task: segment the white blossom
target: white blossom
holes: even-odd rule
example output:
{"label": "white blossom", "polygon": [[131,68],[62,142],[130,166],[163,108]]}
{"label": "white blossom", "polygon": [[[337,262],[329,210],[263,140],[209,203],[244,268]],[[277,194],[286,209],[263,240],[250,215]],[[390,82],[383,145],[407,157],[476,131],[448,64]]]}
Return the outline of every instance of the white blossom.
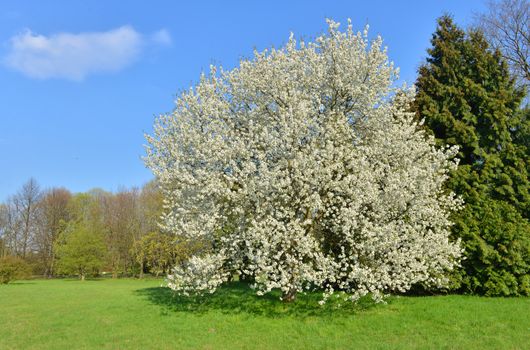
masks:
{"label": "white blossom", "polygon": [[160,181],[165,197],[164,229],[177,235],[206,242],[205,248],[183,266],[177,266],[168,278],[170,288],[182,293],[213,291],[234,272],[251,276],[258,295],[279,288],[285,296],[313,288],[322,288],[327,299],[336,289],[348,293],[352,301],[368,293],[378,301],[388,292],[408,290],[415,282],[443,287],[445,273],[457,264],[461,253],[460,244],[449,239],[450,213],[461,205],[459,199],[442,189],[449,171],[456,167],[455,148],[436,149],[433,138],[425,134],[407,108],[414,97],[412,90],[392,88],[398,72],[388,60],[381,37],[369,42],[366,28],[363,34],[353,32],[350,24],[345,32],[340,32],[338,23],[329,20],[329,31],[312,42],[297,42],[292,35],[284,47],[255,53],[253,59],[241,61],[239,67],[228,71],[214,67],[191,89],[179,96],[173,113],[157,117],[153,135],[148,136],[146,163]]}

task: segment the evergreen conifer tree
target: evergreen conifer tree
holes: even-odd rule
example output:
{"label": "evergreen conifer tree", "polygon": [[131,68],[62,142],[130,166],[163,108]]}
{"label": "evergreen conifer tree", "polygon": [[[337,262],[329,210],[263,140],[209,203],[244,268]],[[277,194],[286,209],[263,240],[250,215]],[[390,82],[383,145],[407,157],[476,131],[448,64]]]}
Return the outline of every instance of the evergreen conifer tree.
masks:
{"label": "evergreen conifer tree", "polygon": [[530,231],[529,216],[530,202],[528,173],[530,173],[528,140],[529,134],[528,110],[519,109],[525,93],[516,87],[515,82],[499,52],[491,50],[482,33],[476,30],[466,32],[456,26],[450,16],[443,16],[438,21],[438,27],[433,35],[426,63],[420,67],[417,83],[418,92],[414,108],[440,144],[460,145],[460,165],[452,175],[447,187],[463,197],[466,204],[463,210],[455,215],[453,233],[462,239],[465,250],[465,259],[457,279],[463,292],[491,295],[530,295]]}

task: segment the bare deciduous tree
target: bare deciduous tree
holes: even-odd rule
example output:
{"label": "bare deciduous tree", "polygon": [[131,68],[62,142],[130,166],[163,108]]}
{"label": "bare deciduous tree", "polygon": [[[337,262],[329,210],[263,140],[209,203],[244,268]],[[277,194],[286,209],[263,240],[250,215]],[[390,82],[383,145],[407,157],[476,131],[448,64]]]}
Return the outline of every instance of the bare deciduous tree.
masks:
{"label": "bare deciduous tree", "polygon": [[37,233],[36,241],[41,259],[42,266],[46,276],[53,276],[54,264],[55,257],[54,244],[58,236],[64,227],[70,216],[68,205],[72,194],[66,189],[62,188],[52,188],[44,193],[40,202],[41,214],[39,229]]}
{"label": "bare deciduous tree", "polygon": [[15,195],[12,200],[15,210],[16,219],[18,223],[17,227],[20,231],[17,235],[18,254],[25,258],[30,251],[34,242],[35,232],[38,226],[37,224],[39,217],[39,204],[41,196],[40,187],[34,178],[29,179]]}
{"label": "bare deciduous tree", "polygon": [[0,203],[0,258],[8,255],[9,250],[8,252],[7,240],[9,232],[8,230],[7,211],[7,205]]}
{"label": "bare deciduous tree", "polygon": [[138,199],[138,217],[140,221],[140,230],[142,236],[152,232],[156,232],[160,230],[159,225],[160,217],[163,211],[163,197],[156,179],[145,184],[141,189]]}
{"label": "bare deciduous tree", "polygon": [[101,203],[104,213],[104,225],[107,232],[106,237],[109,259],[114,279],[121,272],[127,272],[135,262],[130,250],[135,240],[139,238],[139,223],[137,215],[138,197],[138,189],[131,189],[129,190],[121,190],[114,195],[103,196]]}
{"label": "bare deciduous tree", "polygon": [[0,224],[1,225],[0,229],[4,245],[5,244],[4,255],[16,255],[18,251],[18,245],[20,229],[20,225],[21,223],[17,215],[17,209],[15,205],[14,198],[13,196],[10,196],[0,209],[0,217],[1,215]]}
{"label": "bare deciduous tree", "polygon": [[476,15],[476,21],[477,27],[483,31],[493,47],[499,50],[507,61],[511,68],[513,73],[518,79],[521,84],[528,87],[530,83],[530,3],[526,0],[502,0],[498,1],[489,1],[488,13]]}

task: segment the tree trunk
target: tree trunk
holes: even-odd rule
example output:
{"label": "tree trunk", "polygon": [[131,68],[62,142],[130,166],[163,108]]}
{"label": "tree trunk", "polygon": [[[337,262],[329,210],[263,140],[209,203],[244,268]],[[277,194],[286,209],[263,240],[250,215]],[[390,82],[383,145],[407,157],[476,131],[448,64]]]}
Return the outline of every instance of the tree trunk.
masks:
{"label": "tree trunk", "polygon": [[112,279],[117,279],[118,277],[118,271],[120,264],[120,259],[119,257],[115,257],[113,258],[112,267]]}
{"label": "tree trunk", "polygon": [[297,293],[296,289],[290,289],[286,294],[285,291],[282,295],[282,301],[286,303],[288,303],[292,302],[296,299],[296,295]]}
{"label": "tree trunk", "polygon": [[51,256],[50,269],[49,274],[50,272],[50,278],[54,276],[54,272],[55,264],[54,265],[55,259],[55,254],[53,250],[52,251]]}
{"label": "tree trunk", "polygon": [[117,279],[118,277],[118,269],[119,263],[115,261],[114,261],[113,265],[112,274],[112,279]]}

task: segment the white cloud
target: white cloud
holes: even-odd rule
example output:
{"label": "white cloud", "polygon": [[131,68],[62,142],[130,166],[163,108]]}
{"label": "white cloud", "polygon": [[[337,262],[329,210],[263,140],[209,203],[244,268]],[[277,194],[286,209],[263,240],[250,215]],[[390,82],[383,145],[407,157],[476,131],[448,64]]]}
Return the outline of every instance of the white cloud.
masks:
{"label": "white cloud", "polygon": [[[133,62],[139,55],[143,48],[147,43],[142,34],[130,26],[123,26],[119,28],[104,32],[95,32],[75,34],[69,33],[60,33],[48,36],[35,34],[28,30],[11,38],[10,45],[10,50],[3,62],[9,67],[33,78],[45,79],[50,78],[62,78],[72,80],[81,81],[89,74],[97,72],[110,72],[119,71]],[[155,33],[149,41],[159,45],[168,45],[172,40],[167,30],[162,30]]]}

